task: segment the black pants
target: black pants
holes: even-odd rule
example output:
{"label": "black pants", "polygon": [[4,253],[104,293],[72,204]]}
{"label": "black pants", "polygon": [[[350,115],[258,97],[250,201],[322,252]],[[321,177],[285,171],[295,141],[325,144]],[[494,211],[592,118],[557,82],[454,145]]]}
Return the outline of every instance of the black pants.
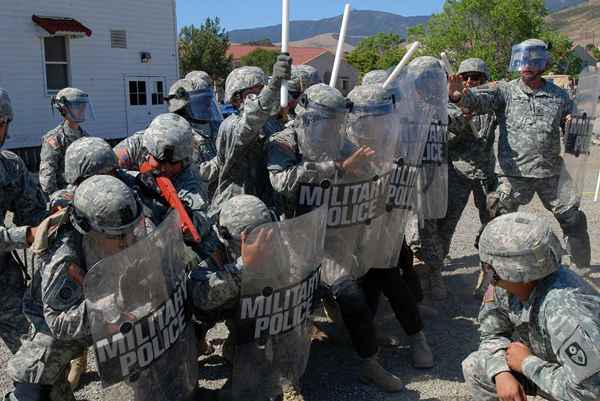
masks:
{"label": "black pants", "polygon": [[423,330],[423,324],[417,306],[417,301],[410,287],[399,268],[391,268],[389,269],[372,269],[358,281],[347,280],[332,285],[332,292],[340,308],[341,314],[350,336],[355,350],[360,357],[367,358],[376,354],[378,350],[374,320],[381,294],[385,295],[388,299],[396,317],[408,335],[413,335]]}
{"label": "black pants", "polygon": [[406,242],[405,240],[402,245],[402,250],[398,262],[398,267],[401,269],[404,280],[408,286],[414,297],[415,301],[419,303],[423,301],[424,297],[420,279],[414,267],[414,256],[413,252]]}

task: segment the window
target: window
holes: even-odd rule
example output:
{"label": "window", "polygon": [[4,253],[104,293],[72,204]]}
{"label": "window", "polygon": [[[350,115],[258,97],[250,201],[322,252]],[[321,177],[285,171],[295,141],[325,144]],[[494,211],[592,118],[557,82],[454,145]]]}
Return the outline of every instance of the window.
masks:
{"label": "window", "polygon": [[127,47],[127,32],[124,30],[112,30],[110,31],[111,43],[111,48],[119,48],[126,49]]}
{"label": "window", "polygon": [[340,77],[339,80],[341,83],[341,88],[342,92],[345,92],[349,90],[349,84],[350,86],[349,79],[350,78],[344,77]]}
{"label": "window", "polygon": [[142,106],[147,104],[146,85],[146,81],[129,81],[129,97],[131,106]]}
{"label": "window", "polygon": [[160,105],[164,103],[164,95],[163,82],[161,81],[155,81],[154,84],[154,90],[152,94],[152,105]]}
{"label": "window", "polygon": [[63,36],[56,36],[43,38],[44,44],[45,72],[47,92],[52,93],[56,92],[64,88],[69,86],[69,70],[67,42],[67,38]]}

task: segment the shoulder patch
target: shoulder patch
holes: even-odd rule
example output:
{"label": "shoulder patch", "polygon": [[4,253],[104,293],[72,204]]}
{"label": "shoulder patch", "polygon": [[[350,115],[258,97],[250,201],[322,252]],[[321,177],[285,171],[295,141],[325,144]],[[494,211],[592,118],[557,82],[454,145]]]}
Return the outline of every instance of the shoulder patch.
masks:
{"label": "shoulder patch", "polygon": [[489,285],[484,295],[483,299],[483,303],[488,304],[495,303],[495,288],[493,285]]}
{"label": "shoulder patch", "polygon": [[580,383],[595,374],[600,372],[600,351],[581,326],[578,326],[571,336],[564,342],[559,351],[559,357],[571,375],[575,383]]}
{"label": "shoulder patch", "polygon": [[51,135],[47,137],[46,141],[53,149],[57,150],[61,147],[59,142],[55,135]]}

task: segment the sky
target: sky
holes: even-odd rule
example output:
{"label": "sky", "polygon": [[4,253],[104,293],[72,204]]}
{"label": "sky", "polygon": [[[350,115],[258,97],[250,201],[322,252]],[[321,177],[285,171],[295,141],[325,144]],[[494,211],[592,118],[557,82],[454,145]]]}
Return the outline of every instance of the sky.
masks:
{"label": "sky", "polygon": [[[227,31],[231,30],[281,24],[281,0],[177,0],[177,12],[179,28],[189,24],[199,25],[208,17],[220,17],[222,25]],[[445,0],[353,0],[349,2],[354,9],[386,11],[406,16],[427,15],[440,11]],[[315,20],[340,15],[343,11],[344,5],[348,0],[290,0],[290,20],[296,20],[300,19]]]}

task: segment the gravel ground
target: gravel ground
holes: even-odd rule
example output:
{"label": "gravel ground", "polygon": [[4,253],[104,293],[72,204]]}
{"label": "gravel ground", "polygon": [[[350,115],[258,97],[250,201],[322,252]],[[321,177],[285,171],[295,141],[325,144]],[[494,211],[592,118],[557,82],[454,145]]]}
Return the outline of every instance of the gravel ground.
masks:
{"label": "gravel ground", "polygon": [[[407,384],[407,391],[393,395],[385,394],[374,387],[361,384],[357,379],[359,363],[347,341],[342,335],[337,339],[313,343],[309,366],[302,382],[302,393],[306,401],[410,401],[414,400],[435,401],[454,401],[471,400],[463,381],[460,363],[471,352],[477,348],[478,339],[476,318],[480,302],[470,295],[478,273],[478,258],[472,243],[479,226],[476,210],[471,201],[467,208],[456,233],[451,251],[452,265],[447,267],[445,273],[451,293],[449,299],[442,303],[428,303],[439,311],[439,316],[426,322],[426,331],[436,359],[436,366],[430,370],[411,369],[409,351],[406,345],[382,351],[380,356],[385,367],[400,376]],[[588,174],[582,208],[586,212],[592,244],[592,269],[600,276],[600,215],[600,203],[593,203],[593,193],[600,164],[600,147],[595,147],[590,170]],[[82,388],[75,394],[78,400],[101,401],[102,397],[98,374],[94,370],[93,354],[90,353],[88,371],[82,378]],[[202,376],[211,380],[203,380],[200,385],[207,389],[217,389],[223,385],[227,370],[217,362],[208,360],[206,367],[202,369]],[[399,336],[405,345],[406,339],[389,308],[384,305],[377,319],[382,332]],[[4,345],[0,343],[0,395],[11,388],[5,369],[10,354]],[[555,229],[560,232],[558,225],[537,199],[523,210],[534,211],[555,224]],[[219,351],[221,340],[226,334],[225,327],[221,325],[211,331],[211,338]],[[206,400],[214,399],[212,392],[207,390],[202,398]],[[595,277],[596,284],[600,284],[600,277]]]}

